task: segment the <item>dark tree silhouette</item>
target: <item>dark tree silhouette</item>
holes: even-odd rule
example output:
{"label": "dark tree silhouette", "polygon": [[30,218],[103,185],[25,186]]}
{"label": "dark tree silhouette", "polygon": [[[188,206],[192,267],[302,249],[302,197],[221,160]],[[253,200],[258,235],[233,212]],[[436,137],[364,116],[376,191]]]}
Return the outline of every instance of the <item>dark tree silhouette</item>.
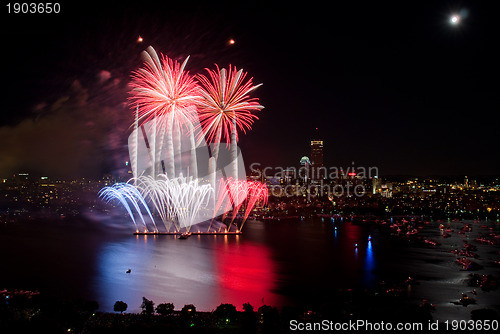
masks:
{"label": "dark tree silhouette", "polygon": [[158,304],[156,308],[156,313],[157,313],[164,316],[172,314],[174,310],[174,304],[172,303],[160,303],[162,304]]}
{"label": "dark tree silhouette", "polygon": [[141,305],[142,310],[142,314],[151,315],[154,313],[154,302],[151,300],[146,299],[148,298],[143,297],[143,301]]}
{"label": "dark tree silhouette", "polygon": [[192,304],[186,304],[181,310],[181,315],[184,316],[194,316],[196,312],[196,307]]}
{"label": "dark tree silhouette", "polygon": [[123,312],[125,312],[127,310],[128,306],[125,302],[121,301],[116,301],[114,305],[114,310],[115,312],[119,312],[123,314]]}
{"label": "dark tree silhouette", "polygon": [[215,309],[214,314],[219,320],[223,320],[225,322],[230,322],[236,320],[237,316],[237,311],[235,306],[231,304],[221,304]]}
{"label": "dark tree silhouette", "polygon": [[243,308],[244,312],[251,313],[255,312],[254,311],[254,310],[253,306],[249,303],[248,302],[243,304]]}
{"label": "dark tree silhouette", "polygon": [[241,316],[241,321],[242,329],[241,333],[256,333],[257,329],[257,318],[253,307],[250,303],[246,302],[248,303],[243,304],[243,307],[244,311]]}
{"label": "dark tree silhouette", "polygon": [[279,313],[277,308],[266,305],[262,305],[258,310],[259,316],[259,321],[260,321],[262,325],[262,329],[264,333],[275,333],[279,324]]}

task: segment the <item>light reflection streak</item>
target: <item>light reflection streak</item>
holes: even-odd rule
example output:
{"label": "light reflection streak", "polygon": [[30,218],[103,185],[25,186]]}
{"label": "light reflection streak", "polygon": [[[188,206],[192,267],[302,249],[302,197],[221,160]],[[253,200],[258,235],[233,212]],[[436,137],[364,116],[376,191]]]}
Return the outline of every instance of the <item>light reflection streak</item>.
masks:
{"label": "light reflection streak", "polygon": [[373,250],[372,242],[373,241],[369,240],[367,245],[364,266],[364,280],[366,285],[372,285],[374,281],[375,283],[376,277],[376,276],[373,272],[375,269],[376,265]]}
{"label": "light reflection streak", "polygon": [[[194,303],[199,310],[211,311],[221,303],[231,303],[240,308],[244,302],[249,302],[256,307],[260,307],[262,298],[274,305],[280,305],[280,297],[273,293],[274,284],[276,275],[274,265],[267,246],[253,243],[236,236],[203,237],[180,240],[172,236],[152,237],[145,236],[106,243],[99,251],[97,271],[93,284],[96,290],[102,310],[112,312],[114,301],[122,300],[128,304],[128,312],[141,312],[139,307],[143,296],[157,303],[172,302],[178,310],[185,304]],[[130,267],[131,273],[125,273]]]}

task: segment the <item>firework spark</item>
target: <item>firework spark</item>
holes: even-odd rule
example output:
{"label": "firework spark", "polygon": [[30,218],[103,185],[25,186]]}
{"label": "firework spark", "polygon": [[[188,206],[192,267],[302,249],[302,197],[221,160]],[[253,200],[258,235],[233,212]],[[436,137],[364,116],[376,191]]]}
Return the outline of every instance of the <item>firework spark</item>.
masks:
{"label": "firework spark", "polygon": [[247,73],[240,69],[239,72],[235,67],[229,66],[229,72],[224,69],[220,69],[216,64],[216,70],[206,69],[209,76],[199,75],[197,77],[200,82],[201,88],[200,93],[201,99],[198,103],[198,114],[200,123],[199,127],[203,130],[198,138],[199,141],[206,137],[206,141],[214,143],[214,148],[212,154],[213,158],[209,162],[209,174],[212,175],[211,182],[215,189],[215,173],[221,139],[224,139],[228,146],[230,142],[231,156],[233,162],[232,173],[233,178],[238,179],[237,154],[238,130],[243,131],[250,130],[253,123],[258,117],[253,112],[264,108],[258,102],[258,98],[252,98],[248,95],[262,84],[253,86],[252,78],[245,81]]}
{"label": "firework spark", "polygon": [[230,178],[226,180],[220,179],[216,198],[217,198],[214,210],[214,215],[215,215],[222,210],[224,215],[232,209],[231,223],[234,221],[241,208],[244,208],[244,215],[239,230],[241,230],[249,215],[259,201],[261,201],[264,206],[267,202],[269,193],[266,185],[262,183],[254,181],[240,180]]}
{"label": "firework spark", "polygon": [[208,206],[212,191],[211,185],[200,185],[197,179],[183,177],[179,177],[174,179],[169,179],[164,175],[160,175],[160,179],[154,179],[149,176],[143,176],[130,180],[135,183],[142,196],[150,201],[158,213],[168,232],[173,227],[178,233],[184,227],[188,232],[192,225],[209,219],[209,217],[202,218],[204,209]]}
{"label": "firework spark", "polygon": [[145,61],[143,68],[133,72],[130,86],[132,87],[130,99],[131,105],[139,107],[139,119],[141,123],[149,121],[156,117],[162,117],[172,114],[177,122],[182,122],[196,117],[191,108],[199,98],[198,94],[199,90],[195,79],[184,69],[189,58],[188,56],[182,64],[164,55],[158,56],[156,52],[151,46],[143,54]]}
{"label": "firework spark", "polygon": [[258,201],[262,201],[262,205],[266,205],[269,197],[269,192],[266,184],[260,182],[254,181],[248,181],[248,190],[247,201],[245,207],[245,211],[242,223],[239,230],[241,230],[248,217],[250,213],[253,209]]}
{"label": "firework spark", "polygon": [[[209,76],[199,75],[197,77],[201,85],[201,99],[198,104],[198,112],[200,120],[200,124],[208,141],[217,144],[223,139],[228,143],[230,142],[231,132],[238,129],[246,133],[246,130],[250,130],[254,121],[259,118],[251,112],[260,110],[265,108],[259,104],[257,98],[252,98],[248,95],[262,84],[253,86],[252,78],[245,81],[247,73],[230,66],[228,71],[221,69],[216,65],[216,70],[206,69]],[[236,124],[236,129],[232,128],[234,123]],[[238,135],[236,131],[236,137],[238,141]]]}
{"label": "firework spark", "polygon": [[[117,199],[123,204],[138,230],[134,209],[140,216],[147,232],[147,227],[141,212],[141,205],[146,208],[157,232],[157,227],[146,203],[150,204],[163,223],[168,233],[173,228],[177,233],[182,229],[188,231],[193,224],[207,220],[221,213],[225,215],[232,210],[231,225],[241,208],[245,208],[241,228],[258,201],[266,202],[268,194],[267,187],[259,183],[238,179],[237,143],[239,131],[247,132],[258,117],[253,113],[264,108],[250,94],[261,85],[253,85],[252,78],[246,79],[247,73],[229,65],[229,72],[224,69],[208,70],[208,76],[201,75],[197,76],[201,86],[184,69],[189,57],[181,64],[163,55],[158,56],[153,48],[149,47],[143,54],[145,59],[144,66],[133,73],[132,77],[130,101],[134,108],[133,134],[129,141],[132,166],[134,177],[126,183],[104,188],[99,195],[107,200]],[[211,184],[200,184],[197,175],[197,162],[195,149],[205,138],[214,143],[213,155],[209,159],[209,172]],[[216,166],[221,139],[225,141],[230,148],[233,168],[232,177],[220,180],[218,190],[215,186]],[[175,160],[176,156],[181,158],[181,133],[185,128],[190,137],[189,144],[191,152],[190,167],[186,172],[194,177],[183,177],[181,159]],[[146,176],[139,172],[139,131],[141,131],[151,164],[151,175]],[[165,141],[166,151],[165,160],[161,160]],[[164,171],[163,175],[158,172],[160,162]],[[198,130],[197,142],[194,135]],[[209,205],[213,197],[213,206]]]}
{"label": "firework spark", "polygon": [[141,204],[145,209],[154,225],[154,230],[158,231],[156,225],[149,209],[143,197],[136,187],[130,184],[126,183],[118,183],[104,188],[100,190],[99,195],[102,198],[107,202],[109,202],[116,199],[124,206],[132,220],[136,228],[136,232],[140,231],[139,230],[134,214],[129,204],[131,204],[142,221],[144,228],[146,232],[148,231],[147,226],[141,211]]}
{"label": "firework spark", "polygon": [[182,64],[165,56],[158,57],[157,53],[151,46],[143,54],[145,61],[144,67],[133,72],[131,85],[132,89],[129,100],[133,106],[139,109],[138,121],[142,124],[152,120],[154,132],[151,145],[152,149],[151,154],[153,163],[152,176],[157,177],[156,166],[160,161],[163,151],[164,136],[167,135],[166,146],[167,144],[166,171],[170,178],[175,178],[175,153],[180,151],[179,147],[174,147],[174,132],[178,134],[176,144],[180,143],[179,137],[181,129],[185,127],[192,138],[191,152],[195,160],[195,156],[193,122],[197,121],[197,116],[195,104],[200,99],[198,86],[195,79],[184,69],[189,58],[188,56]]}

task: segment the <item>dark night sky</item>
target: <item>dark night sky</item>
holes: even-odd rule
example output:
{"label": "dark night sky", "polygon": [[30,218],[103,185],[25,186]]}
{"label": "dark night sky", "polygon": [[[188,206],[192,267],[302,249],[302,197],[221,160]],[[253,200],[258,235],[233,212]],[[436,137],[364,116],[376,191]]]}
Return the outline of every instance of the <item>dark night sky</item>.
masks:
{"label": "dark night sky", "polygon": [[[216,63],[224,67],[230,63],[247,70],[256,82],[265,84],[255,92],[265,107],[251,132],[241,137],[240,144],[246,163],[259,162],[264,166],[296,166],[301,156],[310,154],[309,143],[317,126],[324,143],[326,166],[350,166],[352,161],[361,166],[377,166],[381,175],[407,174],[420,175],[469,175],[500,174],[500,163],[497,130],[500,118],[498,25],[493,1],[405,1],[296,2],[270,3],[265,1],[236,4],[211,1],[203,5],[187,2],[157,4],[153,2],[99,3],[73,1],[61,3],[62,13],[53,15],[9,14],[3,7],[1,20],[3,97],[0,118],[0,177],[23,170],[60,176],[98,175],[105,171],[114,170],[124,160],[131,113],[125,103],[130,72],[140,66],[140,51],[149,45],[177,60],[191,54],[188,70],[194,74]],[[452,13],[466,14],[459,26],[449,25],[449,18]],[[143,44],[135,42],[139,34],[144,38]],[[234,38],[237,44],[227,45],[229,38]]]}

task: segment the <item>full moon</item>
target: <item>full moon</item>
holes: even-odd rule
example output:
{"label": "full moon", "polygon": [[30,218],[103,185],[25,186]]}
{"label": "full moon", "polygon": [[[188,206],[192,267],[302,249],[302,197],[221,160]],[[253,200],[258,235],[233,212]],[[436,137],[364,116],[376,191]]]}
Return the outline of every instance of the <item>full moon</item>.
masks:
{"label": "full moon", "polygon": [[460,16],[456,15],[454,15],[450,18],[450,22],[453,24],[458,24],[460,20]]}

